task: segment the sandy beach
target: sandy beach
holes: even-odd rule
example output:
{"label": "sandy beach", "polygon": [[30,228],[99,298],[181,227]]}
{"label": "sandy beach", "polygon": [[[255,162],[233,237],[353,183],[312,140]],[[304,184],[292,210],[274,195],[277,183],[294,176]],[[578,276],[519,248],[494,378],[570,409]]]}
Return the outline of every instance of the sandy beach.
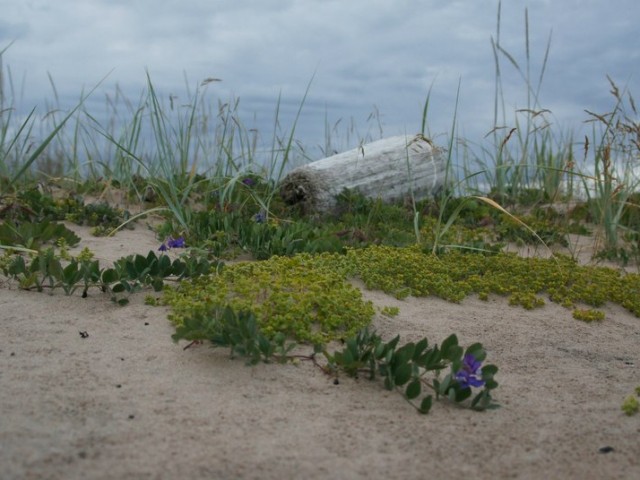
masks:
{"label": "sandy beach", "polygon": [[[241,359],[231,359],[227,351],[200,344],[187,349],[171,340],[173,330],[165,308],[144,305],[144,293],[133,295],[130,306],[120,307],[95,290],[86,298],[18,290],[17,285],[4,281],[0,285],[0,478],[5,479],[247,479],[504,478],[623,479],[640,478],[640,414],[628,418],[619,406],[640,382],[640,320],[617,305],[605,305],[606,320],[589,324],[572,319],[570,311],[552,303],[532,311],[510,306],[505,298],[491,297],[487,303],[471,297],[456,305],[436,298],[395,299],[380,292],[363,290],[365,297],[379,306],[399,306],[400,314],[392,319],[378,315],[372,324],[385,339],[400,334],[404,342],[425,337],[436,343],[455,332],[463,346],[480,340],[488,351],[488,361],[501,368],[496,377],[501,386],[492,395],[502,408],[479,413],[437,401],[428,415],[420,415],[395,392],[385,391],[381,383],[342,377],[338,385],[309,362],[292,365],[262,364],[250,367]],[[156,249],[159,244],[152,231],[141,226],[109,238],[91,237],[85,228],[73,227],[83,239],[78,248],[89,247],[105,266],[121,256]]]}

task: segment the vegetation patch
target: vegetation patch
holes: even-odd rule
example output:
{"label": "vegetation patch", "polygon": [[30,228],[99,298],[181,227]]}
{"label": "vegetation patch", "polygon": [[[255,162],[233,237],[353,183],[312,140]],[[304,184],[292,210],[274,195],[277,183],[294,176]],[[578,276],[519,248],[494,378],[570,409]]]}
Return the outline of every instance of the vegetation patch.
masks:
{"label": "vegetation patch", "polygon": [[62,239],[68,246],[74,246],[80,242],[80,238],[73,232],[61,224],[46,220],[38,223],[22,223],[6,220],[0,224],[0,245],[6,247],[22,247],[28,249],[38,249],[47,243],[54,243]]}
{"label": "vegetation patch", "polygon": [[[347,253],[347,262],[369,289],[380,289],[401,299],[410,295],[419,297],[433,295],[452,302],[459,302],[470,294],[478,294],[481,299],[487,299],[489,294],[493,294],[510,297],[510,304],[530,309],[544,305],[545,298],[569,308],[575,308],[579,303],[601,308],[607,301],[620,305],[640,317],[640,274],[623,274],[611,268],[579,265],[569,257],[559,256],[549,259],[520,257],[514,254],[502,253],[491,255],[483,255],[452,250],[446,254],[436,255],[427,254],[418,246],[395,248],[384,246],[374,246],[365,249],[351,250]],[[592,319],[599,319],[601,314],[591,312]]]}
{"label": "vegetation patch", "polygon": [[15,194],[0,198],[0,219],[8,222],[12,221],[18,223],[37,223],[44,222],[53,224],[57,221],[65,220],[80,225],[92,226],[92,233],[97,236],[103,236],[130,219],[130,212],[119,208],[115,208],[104,202],[86,203],[81,195],[71,192],[62,192],[58,198],[47,192],[43,193],[37,188],[29,188]]}
{"label": "vegetation patch", "polygon": [[325,253],[316,255],[302,254],[290,257],[275,257],[263,262],[250,262],[227,266],[212,274],[183,281],[176,288],[165,289],[164,300],[173,310],[170,318],[178,327],[188,318],[198,315],[206,315],[228,306],[234,310],[255,312],[260,328],[268,338],[280,333],[297,340],[317,344],[347,337],[369,324],[374,314],[373,305],[363,300],[360,291],[347,282],[348,277],[359,277],[368,288],[382,290],[398,298],[433,296],[458,303],[468,295],[475,294],[486,300],[490,294],[509,296],[509,303],[528,309],[540,307],[548,300],[574,309],[573,317],[585,321],[603,320],[604,313],[594,309],[579,309],[580,303],[599,308],[607,301],[621,305],[640,317],[640,274],[623,275],[611,268],[581,266],[569,258],[561,256],[552,259],[524,258],[511,254],[500,253],[491,256],[453,251],[435,256],[417,246],[407,247],[371,246],[363,249],[349,249],[345,255]]}
{"label": "vegetation patch", "polygon": [[210,314],[223,307],[229,306],[235,311],[252,311],[256,316],[261,330],[268,338],[280,333],[297,340],[316,344],[350,336],[369,324],[375,313],[372,303],[363,300],[361,292],[346,281],[346,272],[338,267],[341,262],[338,256],[321,255],[318,259],[306,253],[292,257],[273,257],[267,261],[243,263],[228,266],[213,274],[182,282],[174,289],[165,289],[164,300],[174,308],[170,318],[178,327],[187,318],[195,315]]}

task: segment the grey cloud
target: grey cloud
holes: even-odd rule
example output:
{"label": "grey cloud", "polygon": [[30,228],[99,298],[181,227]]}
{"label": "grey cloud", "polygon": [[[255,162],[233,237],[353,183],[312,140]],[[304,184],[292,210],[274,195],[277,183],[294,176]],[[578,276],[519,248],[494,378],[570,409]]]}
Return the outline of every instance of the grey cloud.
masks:
{"label": "grey cloud", "polygon": [[[433,84],[430,117],[433,132],[446,132],[451,128],[457,85],[462,81],[458,118],[463,129],[477,141],[491,126],[493,114],[494,68],[490,37],[496,38],[496,1],[370,0],[337,1],[288,0],[215,1],[141,0],[136,2],[107,0],[41,2],[0,0],[3,18],[0,28],[0,40],[11,33],[20,37],[3,58],[14,72],[28,72],[27,94],[37,101],[49,90],[46,72],[51,72],[59,91],[75,99],[83,86],[88,87],[115,68],[104,89],[118,83],[126,94],[136,99],[144,85],[147,68],[159,93],[184,95],[184,74],[192,87],[208,76],[223,78],[223,82],[211,86],[207,94],[214,99],[240,97],[243,112],[264,122],[256,127],[270,129],[278,95],[282,93],[283,124],[293,116],[309,82],[315,73],[304,112],[304,140],[317,144],[323,137],[325,109],[331,124],[341,118],[367,119],[374,105],[379,108],[388,135],[418,129],[422,107],[429,87]],[[501,45],[525,68],[524,11],[528,4],[532,73],[537,82],[548,35],[553,31],[551,53],[539,99],[564,122],[582,122],[584,108],[597,109],[608,106],[607,72],[633,90],[638,84],[640,42],[635,24],[640,8],[635,0],[598,1],[594,0],[533,1],[515,0],[502,3]],[[508,108],[523,107],[526,99],[524,82],[505,57],[500,58]]]}

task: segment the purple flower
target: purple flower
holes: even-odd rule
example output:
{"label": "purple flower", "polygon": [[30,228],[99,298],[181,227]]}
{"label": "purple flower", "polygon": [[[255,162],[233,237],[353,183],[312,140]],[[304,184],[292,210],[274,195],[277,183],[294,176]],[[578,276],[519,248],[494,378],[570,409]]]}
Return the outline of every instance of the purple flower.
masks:
{"label": "purple flower", "polygon": [[256,214],[254,218],[257,224],[258,223],[264,223],[266,220],[266,214],[262,211],[257,214]]}
{"label": "purple flower", "polygon": [[185,248],[186,246],[185,242],[184,237],[181,236],[176,239],[170,238],[167,242],[169,248]]}
{"label": "purple flower", "polygon": [[242,180],[242,182],[243,184],[249,187],[253,186],[256,183],[252,178],[248,177],[247,177]]}
{"label": "purple flower", "polygon": [[476,360],[472,354],[466,354],[464,357],[461,369],[456,373],[455,378],[458,382],[461,388],[464,389],[472,387],[482,387],[486,383],[478,376],[482,376],[481,361]]}
{"label": "purple flower", "polygon": [[161,245],[158,250],[164,252],[172,248],[185,248],[186,246],[185,242],[184,237],[181,236],[176,239],[170,237],[163,243]]}

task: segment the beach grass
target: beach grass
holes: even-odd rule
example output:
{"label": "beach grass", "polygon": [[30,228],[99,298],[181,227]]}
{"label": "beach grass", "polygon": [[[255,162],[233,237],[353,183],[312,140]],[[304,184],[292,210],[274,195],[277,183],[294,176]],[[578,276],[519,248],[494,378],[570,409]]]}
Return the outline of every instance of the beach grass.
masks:
{"label": "beach grass", "polygon": [[[241,222],[258,218],[271,228],[279,228],[280,244],[294,231],[308,238],[322,237],[322,225],[296,216],[282,205],[278,195],[278,184],[290,167],[313,160],[296,137],[296,128],[313,80],[307,86],[290,127],[282,129],[281,98],[277,99],[271,132],[264,136],[242,121],[238,99],[214,103],[207,94],[207,87],[217,79],[204,79],[178,103],[174,97],[162,98],[148,73],[145,88],[137,102],[127,99],[119,87],[106,96],[104,115],[89,109],[88,101],[101,83],[80,95],[76,104],[67,110],[61,106],[54,80],[49,78],[54,100],[44,114],[21,108],[9,68],[0,77],[0,196],[5,199],[38,184],[55,185],[70,192],[102,194],[108,189],[120,189],[146,213],[160,213],[166,221],[162,231],[200,241],[215,233],[201,223],[216,223],[246,240],[253,234],[264,248],[266,227],[240,226]],[[638,167],[640,152],[640,128],[633,96],[608,77],[614,106],[609,113],[586,112],[586,121],[591,122],[591,135],[576,143],[573,133],[553,131],[552,113],[541,104],[540,97],[551,48],[551,36],[546,42],[538,73],[533,70],[527,9],[524,16],[524,64],[501,43],[501,23],[499,3],[496,35],[491,38],[495,64],[495,91],[493,121],[484,140],[459,138],[457,99],[446,143],[446,187],[434,199],[436,219],[432,253],[453,245],[443,243],[453,225],[469,216],[468,206],[480,202],[494,210],[493,216],[508,215],[522,224],[519,208],[584,203],[586,221],[595,225],[594,234],[602,238],[602,252],[613,259],[638,249],[639,226],[627,220],[637,217]],[[522,79],[527,105],[509,114],[502,82],[508,68]],[[416,243],[424,243],[425,205],[412,198],[408,216],[400,215]],[[324,154],[332,153],[337,128],[329,126],[325,117]],[[428,136],[429,105],[433,91],[429,88],[418,130]],[[372,222],[342,225],[343,230],[367,230]],[[0,50],[0,64],[8,49],[10,45]],[[119,228],[137,217],[128,216]],[[572,220],[566,215],[565,229]],[[359,146],[368,139],[359,138]],[[210,216],[203,220],[203,210]],[[458,85],[457,98],[463,86]]]}

